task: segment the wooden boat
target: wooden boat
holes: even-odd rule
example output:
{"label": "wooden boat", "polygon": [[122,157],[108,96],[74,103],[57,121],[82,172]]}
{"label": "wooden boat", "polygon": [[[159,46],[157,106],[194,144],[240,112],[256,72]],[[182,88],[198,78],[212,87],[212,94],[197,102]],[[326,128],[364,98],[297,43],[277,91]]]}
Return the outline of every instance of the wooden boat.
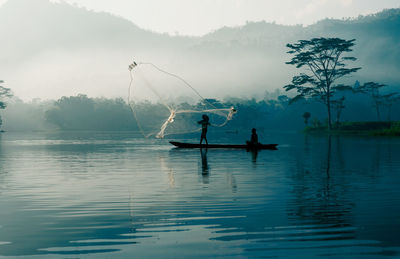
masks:
{"label": "wooden boat", "polygon": [[257,150],[268,149],[272,150],[276,150],[278,148],[276,148],[278,144],[260,144],[256,145],[238,144],[207,144],[209,145],[203,144],[186,143],[170,141],[171,144],[179,148],[214,148],[235,149],[240,149]]}

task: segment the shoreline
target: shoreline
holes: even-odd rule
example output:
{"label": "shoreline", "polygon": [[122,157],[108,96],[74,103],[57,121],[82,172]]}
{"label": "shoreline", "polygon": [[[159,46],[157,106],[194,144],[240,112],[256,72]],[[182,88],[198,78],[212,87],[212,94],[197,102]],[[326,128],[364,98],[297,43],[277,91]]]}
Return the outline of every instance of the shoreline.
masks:
{"label": "shoreline", "polygon": [[315,134],[346,135],[352,135],[375,136],[381,136],[400,137],[400,121],[383,122],[377,121],[368,121],[366,122],[344,122],[339,124],[339,126],[335,125],[333,129],[329,130],[326,125],[322,126],[305,126],[307,127],[302,131],[307,134]]}

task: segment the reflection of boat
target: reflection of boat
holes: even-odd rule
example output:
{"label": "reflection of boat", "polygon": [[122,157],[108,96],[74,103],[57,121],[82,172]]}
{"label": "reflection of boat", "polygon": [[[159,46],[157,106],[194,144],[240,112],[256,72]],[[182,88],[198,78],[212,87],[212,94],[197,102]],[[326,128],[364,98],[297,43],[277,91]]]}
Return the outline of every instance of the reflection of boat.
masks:
{"label": "reflection of boat", "polygon": [[269,149],[274,150],[278,149],[276,148],[278,144],[259,144],[255,145],[237,144],[207,144],[209,145],[203,144],[186,143],[170,141],[171,144],[179,148],[216,148],[237,149],[245,149],[254,150]]}

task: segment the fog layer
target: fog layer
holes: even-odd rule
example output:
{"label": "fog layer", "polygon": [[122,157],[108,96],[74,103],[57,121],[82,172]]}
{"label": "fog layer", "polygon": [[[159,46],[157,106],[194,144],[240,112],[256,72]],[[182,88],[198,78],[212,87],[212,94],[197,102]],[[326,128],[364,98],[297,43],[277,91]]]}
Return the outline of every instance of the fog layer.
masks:
{"label": "fog layer", "polygon": [[175,37],[143,30],[126,20],[106,13],[98,13],[64,3],[51,3],[46,0],[12,0],[0,7],[0,32],[2,39],[0,58],[0,76],[13,91],[15,95],[27,101],[34,98],[51,99],[82,93],[90,96],[111,98],[120,97],[126,98],[129,79],[127,67],[134,59],[140,62],[151,62],[167,70],[183,77],[206,97],[221,98],[228,96],[257,97],[262,96],[265,91],[280,88],[290,82],[294,69],[284,63],[289,60],[285,45],[296,40],[324,36],[357,39],[353,55],[359,59],[358,63],[363,69],[347,81],[377,81],[391,85],[398,85],[400,81],[399,41],[400,35],[400,9],[387,10],[378,14],[351,20],[325,20],[311,26],[285,26],[263,22],[251,23],[241,27],[221,29],[202,37]]}

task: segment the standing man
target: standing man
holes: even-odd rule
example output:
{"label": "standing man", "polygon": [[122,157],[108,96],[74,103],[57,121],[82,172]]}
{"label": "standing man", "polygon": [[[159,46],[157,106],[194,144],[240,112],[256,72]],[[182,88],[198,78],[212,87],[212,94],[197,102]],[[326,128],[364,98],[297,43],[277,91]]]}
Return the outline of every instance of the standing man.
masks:
{"label": "standing man", "polygon": [[206,145],[208,145],[207,136],[206,138],[208,126],[212,124],[209,123],[209,117],[205,114],[201,117],[204,118],[200,121],[198,121],[198,124],[201,124],[202,128],[200,143],[201,145],[204,138],[204,141],[205,139]]}

